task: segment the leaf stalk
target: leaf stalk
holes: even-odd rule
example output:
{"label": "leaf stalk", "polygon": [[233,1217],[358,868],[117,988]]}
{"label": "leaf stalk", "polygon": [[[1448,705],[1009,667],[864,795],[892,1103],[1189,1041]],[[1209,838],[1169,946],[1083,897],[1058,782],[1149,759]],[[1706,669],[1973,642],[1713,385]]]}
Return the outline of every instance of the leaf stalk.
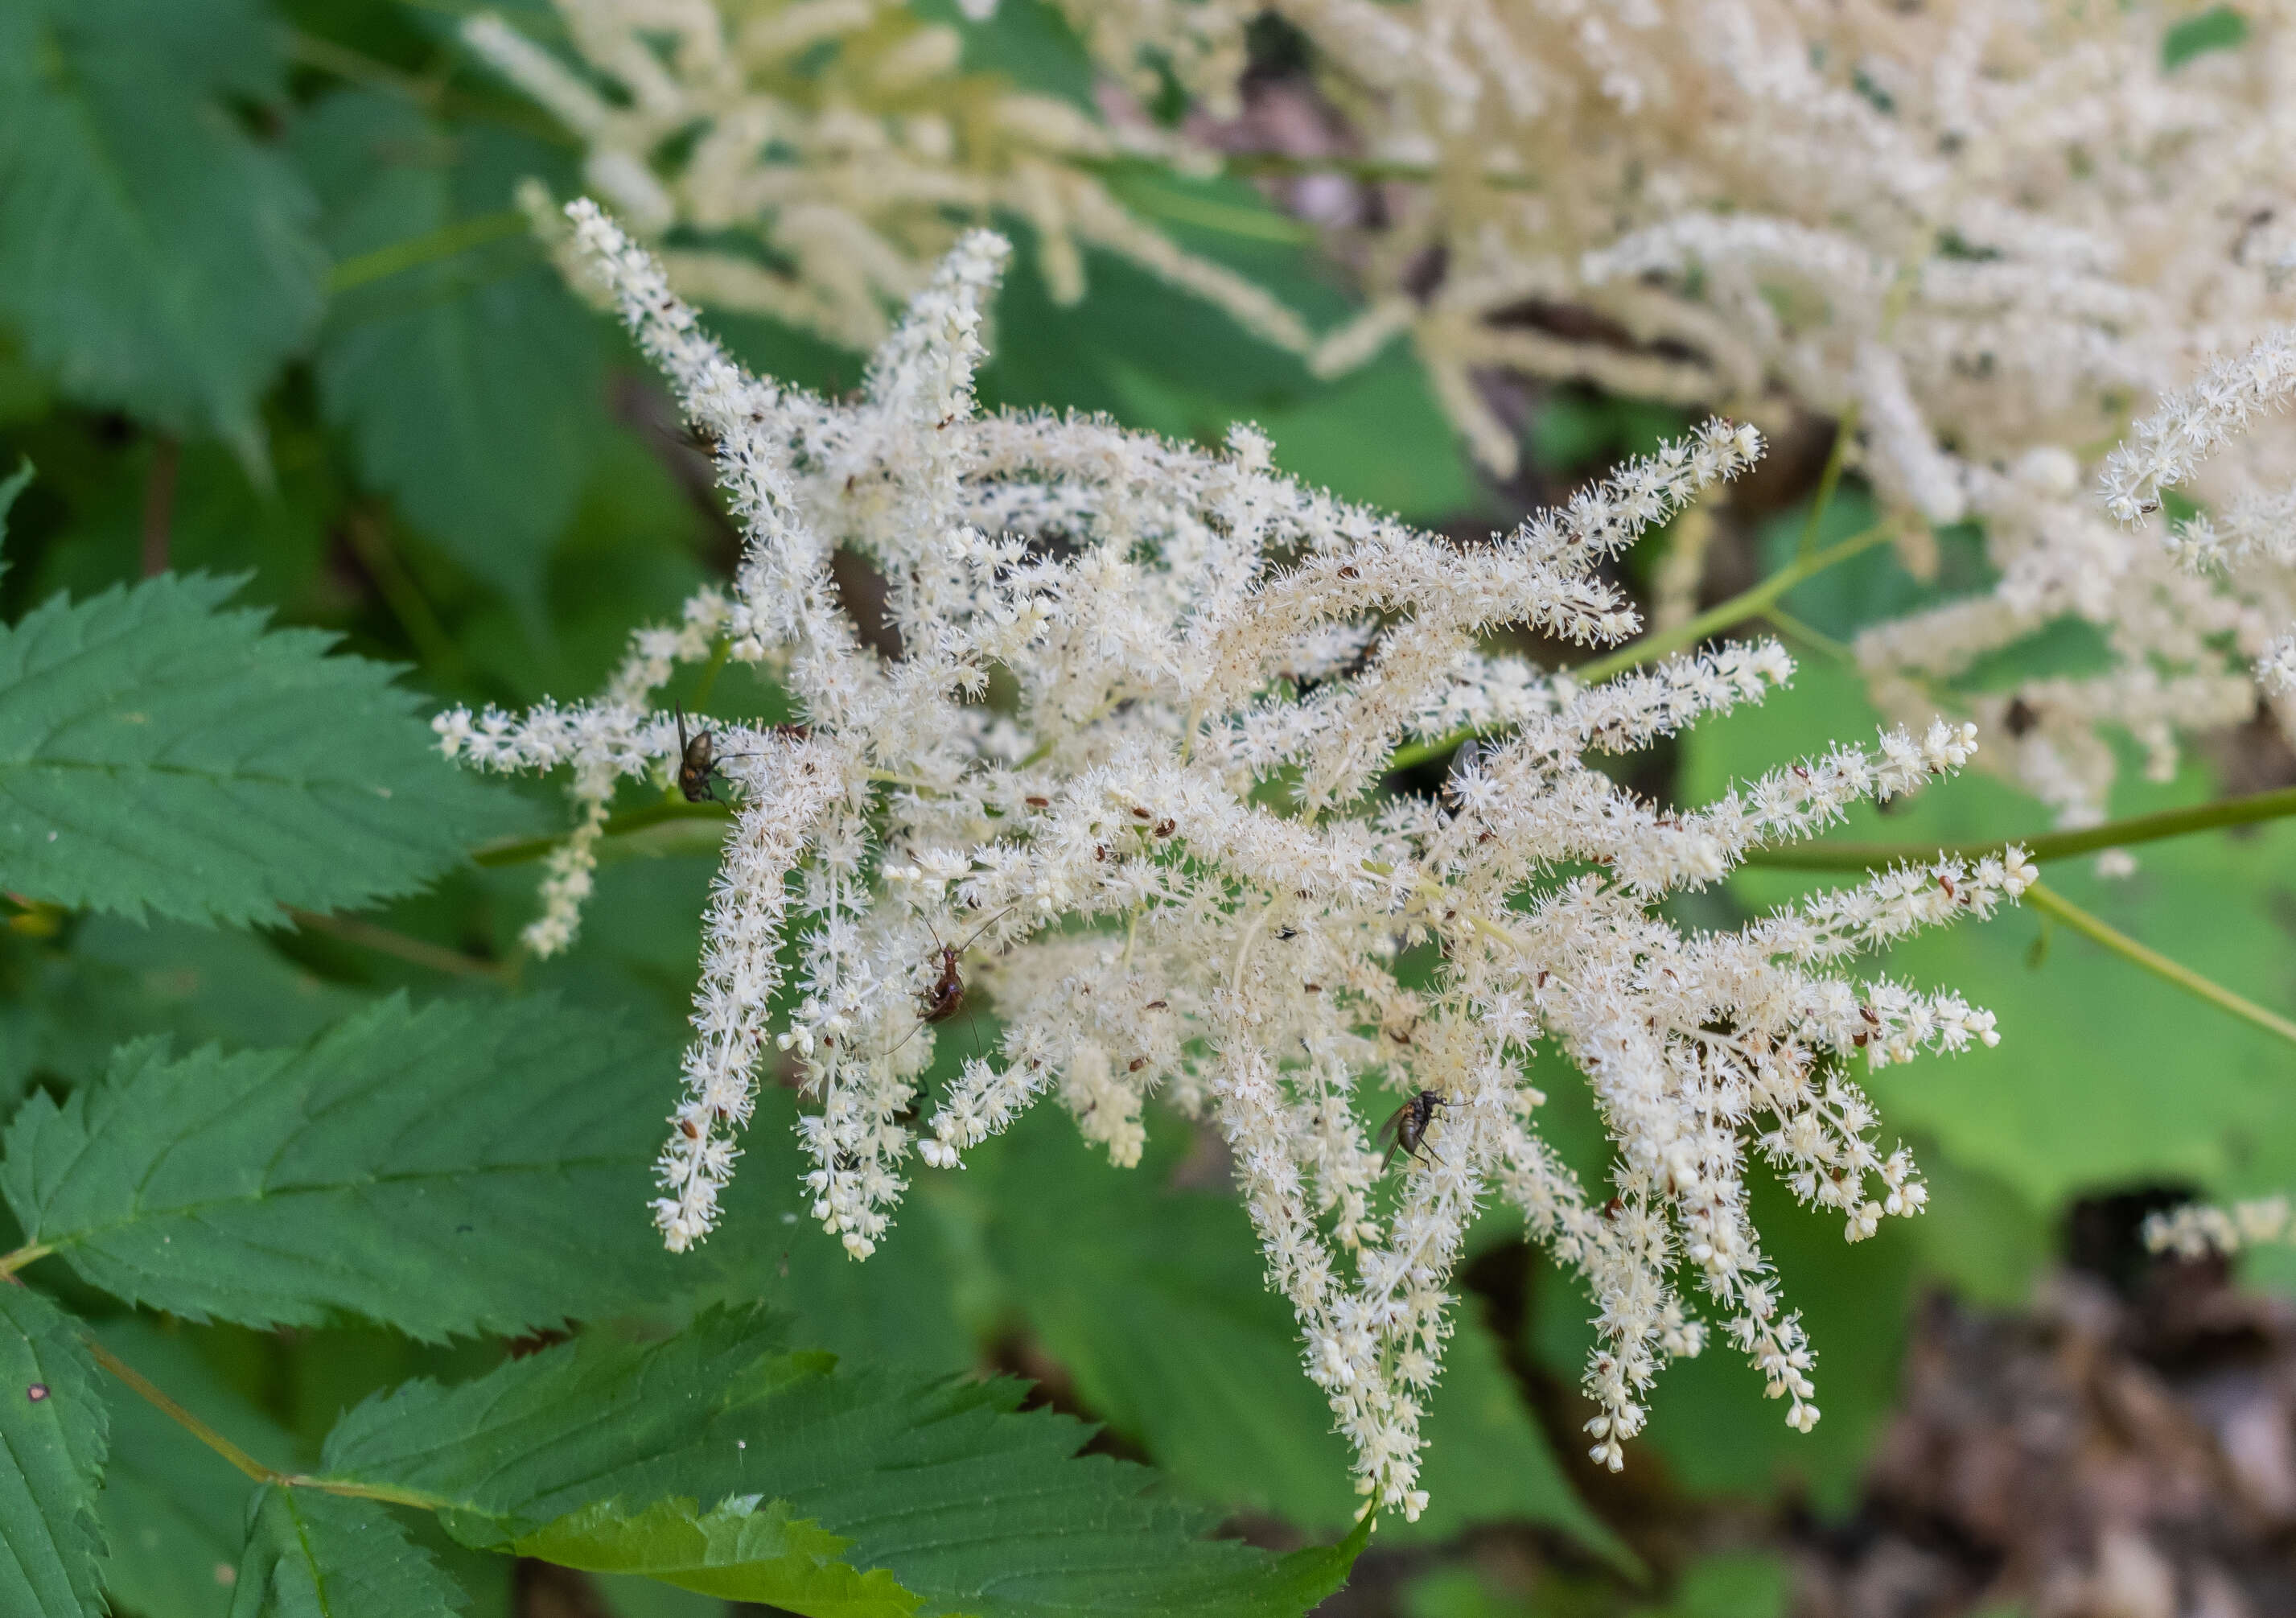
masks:
{"label": "leaf stalk", "polygon": [[2038,882],[2027,887],[2023,897],[2044,913],[2125,958],[2194,996],[2242,1020],[2292,1043],[2296,1043],[2296,1024],[2128,936]]}
{"label": "leaf stalk", "polygon": [[184,1408],[90,1335],[82,1334],[81,1341],[94,1359],[138,1394],[248,1477],[258,1482],[283,1484],[293,1481],[253,1458],[212,1427]]}
{"label": "leaf stalk", "polygon": [[2296,786],[2114,820],[2081,829],[2029,837],[1953,844],[1829,842],[1756,850],[1744,856],[1745,865],[1767,867],[1839,871],[1879,868],[1897,864],[1924,862],[1942,855],[1971,859],[1999,855],[2013,845],[2036,862],[2063,858],[2165,838],[2296,816]]}

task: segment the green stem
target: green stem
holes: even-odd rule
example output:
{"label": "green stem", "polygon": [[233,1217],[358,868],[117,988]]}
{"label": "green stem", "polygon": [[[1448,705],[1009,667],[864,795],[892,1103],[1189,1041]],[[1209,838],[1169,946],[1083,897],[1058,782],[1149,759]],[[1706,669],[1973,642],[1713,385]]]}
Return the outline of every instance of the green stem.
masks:
{"label": "green stem", "polygon": [[505,209],[452,222],[435,230],[340,260],[329,271],[328,290],[334,294],[454,257],[480,246],[523,234],[529,228],[526,215],[515,209]]}
{"label": "green stem", "polygon": [[1242,207],[1159,185],[1134,180],[1117,190],[1119,199],[1137,210],[1240,238],[1298,246],[1316,240],[1314,230],[1287,215],[1263,208]]}
{"label": "green stem", "polygon": [[[724,820],[734,815],[733,806],[717,801],[691,802],[672,795],[662,801],[609,817],[600,835],[606,840],[624,836],[668,822],[689,820]],[[472,852],[473,862],[489,867],[527,863],[545,858],[567,839],[567,833],[488,844]],[[888,771],[872,770],[865,773],[872,782],[904,787],[938,797],[940,790],[929,782]]]}
{"label": "green stem", "polygon": [[[728,806],[710,801],[690,803],[681,798],[616,814],[608,817],[602,835],[610,838],[627,835],[664,823],[685,820],[723,820],[733,813]],[[492,867],[527,863],[545,858],[566,839],[563,834],[495,842],[475,850],[472,858],[480,866]]]}
{"label": "green stem", "polygon": [[436,1513],[452,1503],[419,1491],[379,1484],[364,1484],[327,1480],[299,1474],[275,1476],[274,1481],[283,1486],[306,1488],[343,1498],[366,1499]]}
{"label": "green stem", "polygon": [[263,1483],[283,1483],[292,1481],[254,1459],[204,1422],[182,1407],[92,1336],[83,1335],[82,1342],[94,1359],[135,1392],[250,1478]]}
{"label": "green stem", "polygon": [[[1228,154],[1221,162],[1224,172],[1234,177],[1291,177],[1334,173],[1368,183],[1389,182],[1432,183],[1441,177],[1441,171],[1431,165],[1334,156],[1304,156],[1274,152],[1243,152]],[[1485,170],[1480,177],[1483,183],[1496,189],[1536,190],[1541,183],[1536,175]]]}
{"label": "green stem", "polygon": [[2296,1024],[2138,942],[2037,882],[2027,887],[2023,898],[2043,912],[2116,953],[2213,1006],[2292,1043],[2296,1043]]}
{"label": "green stem", "polygon": [[2296,816],[2296,788],[2285,788],[2129,817],[2079,830],[2024,838],[1948,845],[1835,842],[1757,850],[1746,854],[1745,865],[1816,870],[1856,870],[1929,861],[1942,854],[1971,860],[2000,854],[2013,844],[2036,862],[2056,859],[2199,832]]}
{"label": "green stem", "polygon": [[1784,609],[1773,604],[1761,614],[1776,628],[1792,639],[1800,642],[1811,650],[1836,661],[1854,665],[1856,659],[1855,653],[1849,645],[1824,634]]}
{"label": "green stem", "polygon": [[1856,434],[1861,414],[1859,403],[1854,400],[1842,412],[1808,514],[1799,537],[1796,553],[1798,558],[1808,556],[1816,550],[1819,530],[1835,494],[1845,464],[1849,448]]}
{"label": "green stem", "polygon": [[439,97],[439,86],[329,39],[291,29],[282,31],[289,59],[354,84],[394,94],[428,108],[434,108]]}
{"label": "green stem", "polygon": [[53,1252],[53,1248],[47,1244],[28,1244],[0,1257],[0,1278],[12,1277],[16,1272]]}
{"label": "green stem", "polygon": [[1580,686],[1592,685],[1692,645],[1744,620],[1762,615],[1773,604],[1808,579],[1868,549],[1890,537],[1890,526],[1879,523],[1836,544],[1798,559],[1758,585],[1666,632],[1650,636],[1567,671]]}
{"label": "green stem", "polygon": [[344,534],[426,669],[447,678],[458,675],[463,666],[460,652],[416,581],[391,546],[380,516],[369,510],[354,510],[345,518]]}
{"label": "green stem", "polygon": [[698,716],[704,713],[718,678],[729,660],[731,653],[731,637],[726,635],[717,641],[709,659],[697,679],[694,689],[691,695],[691,710]]}
{"label": "green stem", "polygon": [[[1590,686],[1700,642],[1716,632],[1766,612],[1777,599],[1810,577],[1868,549],[1890,536],[1888,524],[1878,524],[1808,556],[1802,556],[1758,585],[1668,630],[1646,636],[1611,653],[1564,670],[1579,686]],[[1391,773],[1445,755],[1469,740],[1493,733],[1490,729],[1468,727],[1441,737],[1400,746],[1390,756],[1386,768]]]}
{"label": "green stem", "polygon": [[[442,76],[412,74],[329,39],[289,29],[283,40],[291,61],[354,84],[404,99],[428,113],[458,123],[482,122],[510,129],[530,140],[562,148],[578,148],[580,141],[545,112],[504,88],[499,93],[475,93]],[[432,11],[456,22],[472,8],[466,4],[442,6],[432,0],[401,0],[401,5]]]}
{"label": "green stem", "polygon": [[448,1503],[434,1496],[393,1486],[331,1481],[303,1474],[283,1474],[257,1460],[177,1402],[90,1335],[82,1334],[82,1343],[101,1366],[239,1471],[260,1484],[306,1488],[346,1498],[368,1499],[435,1512]]}
{"label": "green stem", "polygon": [[285,911],[299,927],[430,969],[451,974],[500,981],[507,977],[506,969],[500,964],[484,960],[354,917],[340,917],[286,907]]}

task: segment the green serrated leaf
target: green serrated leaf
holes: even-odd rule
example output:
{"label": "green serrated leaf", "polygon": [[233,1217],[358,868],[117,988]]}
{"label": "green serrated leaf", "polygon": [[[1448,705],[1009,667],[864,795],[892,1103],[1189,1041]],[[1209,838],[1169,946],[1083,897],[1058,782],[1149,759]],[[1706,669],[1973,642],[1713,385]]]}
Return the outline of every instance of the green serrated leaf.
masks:
{"label": "green serrated leaf", "polygon": [[632,1514],[610,1502],[586,1507],[517,1539],[511,1547],[519,1554],[592,1572],[639,1573],[703,1594],[772,1605],[827,1618],[909,1618],[920,1602],[883,1568],[862,1574],[839,1558],[849,1542],[807,1522],[793,1519],[785,1502],[759,1503],[740,1496],[705,1513],[691,1499],[661,1500]]}
{"label": "green serrated leaf", "polygon": [[452,1531],[471,1542],[509,1547],[559,1520],[606,1502],[751,1500],[845,1543],[841,1561],[860,1573],[882,1573],[924,1603],[989,1618],[1053,1618],[1054,1614],[1188,1614],[1188,1618],[1301,1614],[1340,1585],[1361,1540],[1281,1559],[1233,1541],[1203,1540],[1213,1518],[1158,1493],[1150,1473],[1103,1458],[1076,1455],[1087,1430],[1049,1412],[1015,1413],[1020,1384],[906,1381],[882,1373],[844,1374],[827,1355],[783,1352],[776,1332],[757,1316],[714,1310],[670,1340],[638,1344],[597,1334],[512,1363],[461,1388],[418,1382],[352,1411],[330,1436],[322,1467],[329,1479],[409,1491],[436,1504]]}
{"label": "green serrated leaf", "polygon": [[324,259],[309,231],[314,205],[291,168],[246,136],[226,101],[276,94],[279,67],[267,19],[251,0],[36,0],[0,9],[0,308],[20,330],[29,357],[82,402],[124,409],[176,432],[218,434],[253,464],[262,457],[257,399],[282,363],[300,346],[321,314]]}
{"label": "green serrated leaf", "polygon": [[[478,574],[531,604],[548,549],[571,519],[598,440],[608,431],[595,324],[522,233],[359,286],[339,296],[322,333],[316,370],[326,417],[348,432],[363,477],[392,497],[407,520]],[[308,118],[296,143],[327,202],[327,242],[344,259],[450,232],[459,221],[508,209],[512,185],[528,161],[496,132],[475,127],[448,132],[404,103],[355,90],[329,97]]]}
{"label": "green serrated leaf", "polygon": [[242,1046],[308,1039],[333,1021],[359,1008],[369,997],[322,981],[288,958],[260,934],[168,922],[140,924],[115,916],[87,916],[70,925],[61,938],[34,938],[0,932],[0,1113],[9,1113],[37,1075],[69,1089],[102,1074],[117,1045],[129,1039],[162,1033],[192,1047],[215,1040]]}
{"label": "green serrated leaf", "polygon": [[470,845],[526,820],[516,800],[473,783],[439,759],[413,712],[418,702],[383,665],[327,653],[332,637],[312,630],[266,630],[260,612],[220,609],[233,581],[164,575],[79,603],[53,598],[0,633],[0,884],[64,906],[233,924],[272,918],[283,904],[320,909],[356,907],[412,890],[463,858]]}
{"label": "green serrated leaf", "polygon": [[20,1285],[0,1285],[0,1610],[52,1618],[81,1613],[95,1618],[103,1612],[97,1569],[103,1545],[94,1509],[109,1443],[109,1425],[93,1360],[77,1340],[70,1319],[43,1298]]}
{"label": "green serrated leaf", "polygon": [[42,1094],[26,1104],[8,1130],[0,1187],[30,1240],[59,1253],[85,1280],[121,1298],[183,1315],[258,1324],[313,1324],[349,1310],[425,1338],[474,1332],[515,1333],[624,1306],[668,1287],[672,1261],[661,1253],[645,1210],[660,1103],[659,1077],[616,1022],[538,998],[505,1005],[455,1001],[417,1010],[393,996],[300,1048],[226,1055],[211,1047],[175,1060],[154,1040],[123,1047],[105,1080],[59,1103]]}
{"label": "green serrated leaf", "polygon": [[[103,1588],[116,1606],[154,1618],[226,1618],[245,1537],[250,1483],[219,1456],[124,1384],[108,1378],[105,1387],[113,1441],[99,1509],[110,1553],[102,1571]],[[127,1317],[103,1324],[97,1334],[107,1347],[261,1462],[283,1466],[293,1458],[291,1437],[217,1375],[182,1331],[166,1332],[144,1320]]]}
{"label": "green serrated leaf", "polygon": [[465,1606],[462,1590],[428,1555],[412,1541],[386,1508],[371,1501],[337,1497],[309,1489],[267,1486],[259,1492],[235,1584],[229,1618],[449,1618]]}

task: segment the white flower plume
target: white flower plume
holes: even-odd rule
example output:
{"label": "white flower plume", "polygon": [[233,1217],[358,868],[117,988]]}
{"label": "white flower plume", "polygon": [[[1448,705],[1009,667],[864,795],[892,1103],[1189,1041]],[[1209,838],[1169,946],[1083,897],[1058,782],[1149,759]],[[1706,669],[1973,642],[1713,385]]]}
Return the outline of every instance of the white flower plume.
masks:
{"label": "white flower plume", "polygon": [[1004,75],[966,68],[961,29],[924,21],[902,0],[833,0],[733,7],[696,0],[554,0],[555,27],[583,73],[492,12],[472,12],[459,32],[472,52],[552,115],[583,149],[585,182],[642,235],[659,241],[679,226],[685,239],[660,246],[671,282],[712,308],[763,314],[847,348],[870,349],[887,334],[888,313],[918,291],[960,231],[954,221],[994,213],[1027,221],[1037,242],[1036,267],[1054,300],[1071,304],[1086,294],[1087,249],[1111,254],[1225,311],[1262,341],[1298,352],[1310,341],[1300,318],[1266,289],[1214,259],[1187,251],[1123,201],[1102,174],[1111,160],[1192,160],[1144,120],[1111,124],[1058,97],[1016,88]]}
{"label": "white flower plume", "polygon": [[[1926,579],[1941,560],[1935,524],[1959,523],[1953,573],[1984,586],[1857,637],[1870,694],[1887,715],[1916,726],[1942,707],[1980,725],[1987,766],[2050,804],[2068,826],[2105,819],[2127,733],[2139,739],[2148,776],[2170,776],[2188,739],[2254,719],[2262,696],[2293,740],[2296,713],[2259,654],[2292,618],[2279,609],[2296,554],[2296,461],[2285,432],[2222,455],[2226,436],[2296,381],[2296,226],[2290,80],[2296,11],[2243,5],[2241,45],[2190,58],[2163,49],[2199,0],[1060,0],[1105,68],[1138,89],[1177,73],[1207,109],[1235,105],[1246,31],[1271,10],[1306,39],[1302,73],[1244,80],[1239,122],[1207,134],[1231,149],[1275,144],[1298,172],[1264,182],[1316,231],[1365,294],[1359,312],[1317,340],[1313,363],[1335,374],[1407,342],[1468,446],[1493,470],[1512,471],[1523,437],[1481,381],[1494,367],[1781,423],[1803,412],[1842,422],[1847,456],[1890,519],[1906,569]],[[2271,562],[2236,579],[2179,577],[2175,559],[2121,524],[2213,453],[2195,496],[2212,513],[2179,529],[2188,550]],[[2072,620],[2095,629],[2112,654],[2103,669],[2028,674],[2004,689],[1999,653]],[[2199,390],[2099,466],[2129,420],[2199,379]],[[2112,515],[2085,492],[2102,472]],[[1983,692],[1960,678],[1992,661]]]}
{"label": "white flower plume", "polygon": [[[725,649],[782,682],[805,726],[726,725],[717,738],[738,803],[709,908],[684,1101],[674,1114],[655,1216],[674,1250],[709,1232],[769,1033],[800,1069],[814,1214],[858,1258],[884,1238],[914,1156],[943,1170],[1047,1094],[1120,1164],[1137,1161],[1151,1096],[1218,1127],[1278,1287],[1301,1323],[1305,1371],[1327,1396],[1368,1494],[1416,1514],[1420,1413],[1442,1361],[1449,1275],[1479,1207],[1504,1196],[1593,1287],[1602,1340],[1588,1375],[1595,1456],[1616,1467],[1662,1360],[1701,1346],[1693,1289],[1804,1428],[1816,1419],[1811,1351],[1766,1261],[1745,1199],[1750,1155],[1860,1238],[1925,1198],[1907,1154],[1882,1148],[1853,1070],[1996,1039],[1990,1016],[1954,996],[1844,973],[1852,957],[1918,927],[1988,913],[2033,878],[2021,855],[1897,870],[1723,932],[1687,932],[1654,913],[1661,895],[1717,881],[1752,849],[1818,833],[1857,799],[1906,794],[1969,759],[1973,729],[1940,721],[1786,766],[1694,809],[1646,803],[1587,763],[1762,694],[1792,672],[1774,642],[1684,656],[1592,686],[1482,648],[1482,631],[1523,622],[1586,645],[1625,638],[1637,618],[1595,566],[1759,453],[1753,430],[1717,421],[1507,535],[1455,545],[1274,472],[1267,439],[1239,426],[1218,454],[1083,418],[976,413],[971,388],[982,308],[1007,250],[986,232],[964,238],[877,354],[857,401],[837,404],[742,373],[701,331],[653,260],[586,201],[570,208],[578,243],[713,448],[747,546],[731,592],[698,596],[679,629],[641,632],[623,671],[594,702],[437,720],[445,750],[486,768],[570,768],[578,823],[551,871],[537,950],[570,940],[614,784],[676,762],[676,725],[652,699],[674,666]],[[1544,1039],[1587,1075],[1617,1147],[1608,1191],[1584,1189],[1542,1144],[1524,1058]],[[1002,1044],[937,1096],[920,1095],[951,967],[997,1006]],[[1465,724],[1513,727],[1457,762],[1440,801],[1378,794],[1393,749]],[[836,547],[864,554],[884,577],[897,656],[864,645],[840,608],[828,564]],[[1423,1094],[1432,1097],[1416,1153],[1384,1165],[1374,1123]],[[769,1028],[784,932],[797,931],[801,967],[786,1023]],[[1398,972],[1399,953],[1426,943],[1441,957],[1431,977]]]}

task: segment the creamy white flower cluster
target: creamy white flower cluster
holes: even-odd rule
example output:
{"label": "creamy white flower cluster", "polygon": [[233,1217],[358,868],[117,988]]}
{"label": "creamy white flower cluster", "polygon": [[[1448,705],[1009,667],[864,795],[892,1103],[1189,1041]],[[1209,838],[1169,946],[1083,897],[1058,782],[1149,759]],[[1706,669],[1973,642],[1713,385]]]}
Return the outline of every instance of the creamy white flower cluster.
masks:
{"label": "creamy white flower cluster", "polygon": [[[1618,394],[1694,403],[1766,423],[1799,411],[1855,421],[1853,460],[1881,497],[1914,572],[1936,566],[1931,524],[1980,520],[1993,587],[1866,634],[1855,649],[1879,705],[1906,723],[1948,706],[1980,725],[1989,761],[2076,825],[2102,820],[2117,767],[2111,730],[2135,732],[2156,777],[2176,768],[2180,737],[2253,718],[2259,692],[2247,665],[2284,618],[2259,630],[2252,600],[2189,576],[2095,507],[2087,486],[2130,412],[2296,316],[2296,19],[2285,5],[2243,6],[2244,42],[2171,63],[2162,45],[2195,8],[2181,0],[2075,5],[2050,0],[1066,0],[1119,76],[1177,63],[1209,109],[1234,102],[1224,75],[1253,18],[1273,10],[1311,45],[1316,87],[1343,133],[1317,149],[1432,176],[1349,187],[1330,173],[1287,182],[1292,206],[1321,225],[1365,290],[1361,316],[1318,341],[1317,365],[1343,371],[1407,335],[1444,405],[1487,465],[1511,470],[1520,438],[1483,383],[1493,370],[1593,381]],[[2287,548],[2296,456],[2259,448],[2270,469],[2187,531],[2194,544]],[[2111,654],[2105,669],[2035,676],[1999,690],[1948,690],[1990,654],[2066,620],[2094,627]],[[2255,369],[2288,362],[2276,338],[2221,380],[2233,391],[2278,386]],[[1216,138],[1245,144],[1279,126],[1246,120]],[[2150,497],[2132,483],[2116,516]]]}
{"label": "creamy white flower cluster", "polygon": [[2143,1236],[2152,1252],[2170,1253],[2188,1261],[2233,1254],[2251,1244],[2284,1243],[2296,1236],[2296,1213],[2286,1196],[2277,1195],[2234,1203],[2227,1209],[2202,1203],[2186,1204],[2146,1217],[2143,1228]]}
{"label": "creamy white flower cluster", "polygon": [[[2243,351],[2219,358],[2189,386],[2166,395],[2106,459],[2100,478],[2107,510],[2133,529],[2150,521],[2169,553],[2193,574],[2210,578],[2216,597],[2234,610],[2219,615],[2221,633],[2234,651],[2254,660],[2254,687],[2278,715],[2284,729],[2296,729],[2296,473],[2285,469],[2285,446],[2246,437],[2258,419],[2281,411],[2296,393],[2296,330],[2279,328],[2266,333]],[[2165,492],[2189,484],[2213,497],[2214,512],[2203,506],[2174,522],[2163,512]],[[2259,452],[2246,456],[2226,452],[2243,448]]]}
{"label": "creamy white flower cluster", "polygon": [[1123,156],[1183,161],[1185,153],[1142,126],[1111,127],[1064,101],[1014,89],[993,74],[964,70],[958,29],[920,21],[900,0],[829,0],[734,7],[701,0],[554,0],[575,64],[548,52],[494,12],[475,12],[462,26],[466,45],[584,143],[586,183],[644,237],[679,236],[660,251],[674,285],[712,308],[766,315],[854,349],[873,349],[959,233],[952,220],[1003,214],[1027,221],[1037,242],[1037,267],[1055,300],[1071,303],[1085,292],[1084,248],[1109,251],[1222,308],[1262,339],[1298,351],[1309,341],[1298,318],[1260,286],[1178,245],[1124,205],[1101,179],[1097,166]]}
{"label": "creamy white flower cluster", "polygon": [[[1521,623],[1586,644],[1623,639],[1637,619],[1597,564],[1759,455],[1757,433],[1718,420],[1511,533],[1456,544],[1301,487],[1272,469],[1266,439],[1239,426],[1218,454],[1072,416],[977,414],[971,390],[982,308],[1007,250],[994,235],[965,236],[874,357],[857,400],[834,403],[742,373],[701,331],[656,263],[586,201],[570,209],[578,240],[714,451],[747,547],[731,592],[699,596],[680,629],[641,634],[627,668],[597,702],[438,719],[446,751],[487,768],[570,768],[580,827],[554,873],[539,949],[565,942],[611,783],[674,765],[678,737],[651,693],[714,638],[785,686],[807,726],[727,725],[716,737],[739,801],[709,909],[686,1085],[661,1162],[657,1220],[674,1250],[709,1232],[771,1035],[800,1074],[814,1214],[859,1259],[882,1240],[915,1158],[943,1170],[1048,1094],[1119,1164],[1137,1162],[1152,1096],[1217,1126],[1277,1286],[1301,1322],[1304,1364],[1355,1450],[1361,1488],[1415,1515],[1420,1419],[1449,1334],[1447,1283],[1471,1220],[1496,1195],[1592,1285],[1602,1343],[1589,1372],[1595,1455],[1616,1467],[1659,1366],[1701,1345],[1695,1292],[1804,1428],[1816,1419],[1810,1348],[1764,1256],[1745,1196],[1752,1156],[1859,1238],[1925,1198],[1910,1158],[1879,1147],[1856,1069],[1996,1039],[1991,1017],[1959,998],[1850,972],[1853,957],[1915,928],[1988,915],[2034,878],[2020,855],[1897,869],[1722,932],[1688,931],[1656,913],[1662,895],[1713,883],[1754,849],[1819,833],[1857,801],[1909,793],[1971,758],[1973,731],[1943,720],[1784,766],[1699,808],[1645,802],[1588,763],[1764,694],[1792,672],[1777,645],[1726,646],[1591,685],[1485,651],[1480,633]],[[1546,1039],[1587,1075],[1617,1147],[1608,1188],[1583,1188],[1540,1142],[1525,1057]],[[1382,793],[1391,751],[1465,719],[1513,727],[1459,758],[1439,799]],[[1004,1031],[940,1095],[922,1093],[942,1013],[985,990]],[[828,570],[841,547],[882,573],[897,656],[859,641]],[[1381,1118],[1423,1097],[1410,1156],[1382,1160]],[[789,932],[802,961],[785,1022],[770,1026]]]}

